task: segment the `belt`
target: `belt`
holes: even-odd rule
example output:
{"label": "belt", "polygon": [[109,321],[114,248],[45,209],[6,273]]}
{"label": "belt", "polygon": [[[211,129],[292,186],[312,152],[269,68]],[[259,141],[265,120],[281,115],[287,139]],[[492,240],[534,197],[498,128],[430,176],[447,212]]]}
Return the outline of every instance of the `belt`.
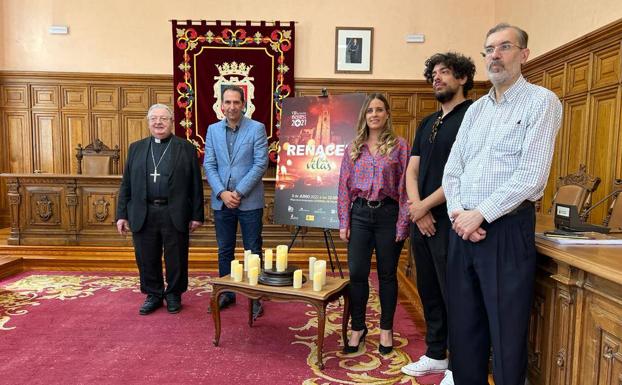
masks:
{"label": "belt", "polygon": [[152,200],[148,200],[148,203],[155,206],[160,206],[167,205],[168,203],[168,199],[150,199]]}
{"label": "belt", "polygon": [[383,200],[377,201],[369,200],[359,197],[354,201],[354,204],[357,204],[361,206],[366,206],[370,208],[375,209],[379,208],[386,204],[397,204],[397,202],[393,199],[389,197],[385,197]]}
{"label": "belt", "polygon": [[528,200],[524,200],[520,205],[510,212],[505,215],[512,216],[517,214],[524,209],[534,207],[534,202]]}

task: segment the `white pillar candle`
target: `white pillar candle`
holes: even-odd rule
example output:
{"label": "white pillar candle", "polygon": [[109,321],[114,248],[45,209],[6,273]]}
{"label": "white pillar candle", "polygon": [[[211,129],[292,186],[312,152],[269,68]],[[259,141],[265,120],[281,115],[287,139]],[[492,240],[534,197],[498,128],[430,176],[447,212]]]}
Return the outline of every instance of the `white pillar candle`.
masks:
{"label": "white pillar candle", "polygon": [[300,289],[302,286],[302,270],[300,269],[298,269],[294,271],[293,282],[293,288],[298,289]]}
{"label": "white pillar candle", "polygon": [[286,270],[286,262],[285,258],[286,258],[284,254],[280,253],[277,252],[276,262],[276,266],[277,272],[282,272]]}
{"label": "white pillar candle", "polygon": [[271,270],[273,267],[273,253],[272,249],[266,249],[264,255],[264,269],[267,270]]}
{"label": "white pillar candle", "polygon": [[248,266],[249,268],[248,261],[248,257],[251,255],[252,251],[250,250],[244,250],[244,271],[248,271]]}
{"label": "white pillar candle", "polygon": [[317,259],[314,257],[310,257],[309,260],[309,278],[312,279],[313,279],[314,271],[314,266]]}
{"label": "white pillar candle", "polygon": [[313,290],[317,292],[321,291],[322,289],[322,274],[321,272],[317,272],[314,274],[313,285]]}
{"label": "white pillar candle", "polygon": [[260,270],[261,261],[259,255],[255,254],[250,254],[250,256],[248,258],[249,262],[249,266],[248,268],[249,270],[254,267],[256,267]]}
{"label": "white pillar candle", "polygon": [[230,275],[233,280],[234,278],[235,266],[239,265],[239,261],[237,260],[232,260],[231,262]]}
{"label": "white pillar candle", "polygon": [[283,258],[284,264],[283,270],[287,269],[288,250],[288,246],[286,245],[278,245],[276,249],[277,255],[277,261],[280,254]]}
{"label": "white pillar candle", "polygon": [[320,272],[322,280],[322,285],[325,285],[326,281],[326,261],[324,260],[319,260],[315,262],[314,269],[314,280],[316,274]]}
{"label": "white pillar candle", "polygon": [[242,265],[238,263],[234,268],[234,281],[237,282],[241,282],[243,278],[243,267]]}
{"label": "white pillar candle", "polygon": [[250,285],[255,286],[258,284],[259,268],[257,267],[250,267],[248,273],[248,280]]}

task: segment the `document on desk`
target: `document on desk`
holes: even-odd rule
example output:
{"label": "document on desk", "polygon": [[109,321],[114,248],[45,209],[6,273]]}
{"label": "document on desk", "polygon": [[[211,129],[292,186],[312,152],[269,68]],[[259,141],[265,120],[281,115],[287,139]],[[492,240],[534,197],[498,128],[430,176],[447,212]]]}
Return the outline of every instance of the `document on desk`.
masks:
{"label": "document on desk", "polygon": [[546,231],[543,233],[536,233],[536,237],[542,239],[550,241],[558,244],[579,245],[622,245],[622,234],[611,235],[594,232],[561,232],[551,230],[553,231]]}

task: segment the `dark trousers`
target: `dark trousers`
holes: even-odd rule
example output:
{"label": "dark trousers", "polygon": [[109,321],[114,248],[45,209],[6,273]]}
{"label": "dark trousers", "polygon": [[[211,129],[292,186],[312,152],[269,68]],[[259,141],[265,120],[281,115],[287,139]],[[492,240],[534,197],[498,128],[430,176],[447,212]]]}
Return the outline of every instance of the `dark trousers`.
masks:
{"label": "dark trousers", "polygon": [[397,202],[389,200],[379,208],[370,208],[360,200],[356,200],[351,209],[350,237],[348,245],[348,262],[350,278],[350,305],[352,321],[352,330],[365,330],[365,315],[369,294],[369,277],[371,266],[371,256],[374,249],[376,254],[381,312],[380,327],[386,330],[393,329],[393,318],[397,303],[398,284],[397,279],[397,265],[404,241],[395,242],[396,234],[396,226],[399,209]]}
{"label": "dark trousers", "polygon": [[[135,251],[135,256],[140,276],[140,288],[142,293],[154,295],[160,297],[169,294],[180,295],[188,289],[188,261],[189,231],[180,232],[175,228],[168,211],[168,206],[156,206],[149,204],[148,208],[147,217],[141,231],[132,234]],[[165,290],[162,268],[162,255],[163,253],[166,270],[166,281],[167,285]]]}
{"label": "dark trousers", "polygon": [[222,210],[214,210],[215,225],[218,248],[218,258],[219,276],[221,277],[231,273],[231,268],[230,264],[234,257],[236,242],[238,222],[239,222],[242,234],[243,245],[245,250],[251,250],[253,254],[262,255],[262,243],[263,209],[259,209],[243,211],[238,209],[232,209],[228,208],[223,204]]}
{"label": "dark trousers", "polygon": [[423,306],[423,311],[427,328],[425,340],[427,345],[426,356],[439,360],[445,359],[447,355],[448,341],[446,293],[447,248],[449,232],[451,228],[446,212],[435,215],[436,234],[431,237],[423,236],[415,224],[411,225],[411,248],[416,266],[416,276],[418,292]]}
{"label": "dark trousers", "polygon": [[536,262],[535,239],[535,217],[533,205],[506,215],[491,223],[481,225],[487,232],[486,239],[477,243],[462,240],[454,231],[450,232],[447,276],[449,329],[453,375],[456,385],[488,385],[487,379],[490,345],[492,348],[494,381],[498,385],[524,385],[527,365],[527,336],[533,292]]}

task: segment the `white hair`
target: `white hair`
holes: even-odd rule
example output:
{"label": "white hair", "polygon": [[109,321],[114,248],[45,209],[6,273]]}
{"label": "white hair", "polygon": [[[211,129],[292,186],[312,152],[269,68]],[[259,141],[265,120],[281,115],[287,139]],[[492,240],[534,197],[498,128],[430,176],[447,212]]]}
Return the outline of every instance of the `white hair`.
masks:
{"label": "white hair", "polygon": [[174,115],[173,110],[168,106],[164,104],[158,103],[157,104],[153,104],[149,109],[147,114],[147,118],[149,118],[150,117],[153,110],[158,109],[165,109],[168,113],[172,121]]}

